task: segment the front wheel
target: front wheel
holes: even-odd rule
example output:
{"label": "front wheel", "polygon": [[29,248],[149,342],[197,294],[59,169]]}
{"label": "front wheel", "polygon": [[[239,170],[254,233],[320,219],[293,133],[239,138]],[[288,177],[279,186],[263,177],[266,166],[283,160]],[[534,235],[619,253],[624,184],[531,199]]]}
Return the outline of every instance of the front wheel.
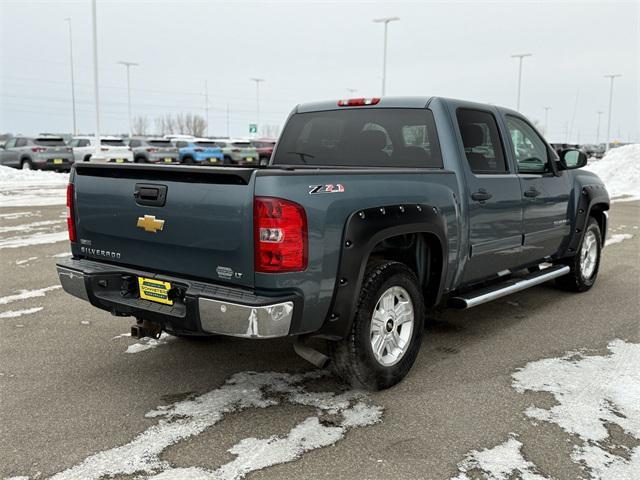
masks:
{"label": "front wheel", "polygon": [[424,323],[425,305],[417,276],[404,264],[392,261],[373,262],[367,267],[351,331],[345,339],[335,342],[329,342],[329,351],[336,373],[356,388],[379,390],[389,388],[403,379],[408,373],[415,361],[420,347]]}
{"label": "front wheel", "polygon": [[574,256],[569,258],[565,262],[570,268],[570,272],[566,275],[561,277],[556,280],[556,284],[563,289],[576,292],[583,292],[589,290],[595,283],[598,273],[600,262],[602,247],[602,238],[600,229],[598,223],[595,218],[590,217],[579,248]]}

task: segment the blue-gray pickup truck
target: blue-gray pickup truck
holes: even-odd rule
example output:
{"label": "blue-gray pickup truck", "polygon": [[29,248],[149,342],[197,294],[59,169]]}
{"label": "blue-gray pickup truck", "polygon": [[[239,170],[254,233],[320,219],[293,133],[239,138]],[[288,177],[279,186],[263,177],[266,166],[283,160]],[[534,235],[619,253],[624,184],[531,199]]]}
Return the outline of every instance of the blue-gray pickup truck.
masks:
{"label": "blue-gray pickup truck", "polygon": [[407,374],[419,353],[425,320],[434,307],[469,308],[553,279],[562,288],[580,293],[595,284],[607,227],[608,194],[599,177],[582,169],[587,159],[579,150],[554,151],[531,122],[514,110],[443,98],[391,97],[344,100],[298,105],[289,116],[269,165],[250,168],[220,167],[201,169],[189,166],[77,164],[72,171],[68,194],[68,225],[73,257],[56,265],[63,290],[115,315],[135,317],[134,336],[226,335],[256,339],[292,336],[297,353],[319,366],[331,361],[336,372],[353,385],[370,389],[390,388]]}

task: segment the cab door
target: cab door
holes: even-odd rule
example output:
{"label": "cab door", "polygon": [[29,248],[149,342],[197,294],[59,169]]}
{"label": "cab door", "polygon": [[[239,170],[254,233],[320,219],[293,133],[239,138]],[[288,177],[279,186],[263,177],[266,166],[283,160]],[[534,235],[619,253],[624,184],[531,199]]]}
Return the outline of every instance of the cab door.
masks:
{"label": "cab door", "polygon": [[571,186],[569,176],[556,168],[554,153],[541,136],[527,120],[514,114],[508,114],[504,117],[509,134],[510,153],[517,167],[523,205],[523,258],[528,262],[534,262],[551,256],[557,252],[570,233],[569,203]]}
{"label": "cab door", "polygon": [[469,225],[469,254],[463,276],[463,283],[469,283],[493,276],[516,265],[522,245],[522,204],[519,178],[510,166],[505,152],[503,139],[499,129],[494,110],[462,106],[455,110],[461,147],[462,165],[465,175]]}

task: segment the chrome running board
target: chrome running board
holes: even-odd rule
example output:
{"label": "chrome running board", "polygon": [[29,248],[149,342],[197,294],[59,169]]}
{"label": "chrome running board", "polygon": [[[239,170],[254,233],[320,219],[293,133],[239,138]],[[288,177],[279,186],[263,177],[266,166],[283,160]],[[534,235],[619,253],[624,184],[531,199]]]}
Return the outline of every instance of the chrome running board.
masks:
{"label": "chrome running board", "polygon": [[532,273],[525,277],[507,280],[498,284],[469,292],[449,299],[449,306],[456,308],[465,309],[473,307],[508,295],[538,285],[567,274],[571,270],[567,265],[557,265]]}

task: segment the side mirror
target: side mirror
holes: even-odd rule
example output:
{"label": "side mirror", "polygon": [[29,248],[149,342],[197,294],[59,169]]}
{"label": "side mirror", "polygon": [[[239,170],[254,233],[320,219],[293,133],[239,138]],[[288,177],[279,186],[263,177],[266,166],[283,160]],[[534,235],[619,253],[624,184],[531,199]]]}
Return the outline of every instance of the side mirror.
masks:
{"label": "side mirror", "polygon": [[581,168],[587,165],[587,155],[583,152],[579,150],[575,149],[564,149],[559,152],[559,161],[562,169],[567,170]]}

